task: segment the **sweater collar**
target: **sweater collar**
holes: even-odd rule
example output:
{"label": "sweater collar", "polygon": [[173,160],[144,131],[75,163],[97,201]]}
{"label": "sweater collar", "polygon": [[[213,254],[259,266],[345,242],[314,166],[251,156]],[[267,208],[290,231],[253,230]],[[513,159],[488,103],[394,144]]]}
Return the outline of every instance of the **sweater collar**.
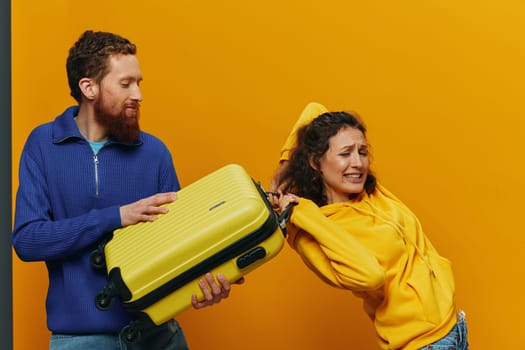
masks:
{"label": "sweater collar", "polygon": [[[53,124],[52,129],[52,137],[53,143],[62,143],[68,140],[84,140],[84,138],[80,132],[74,120],[74,118],[78,115],[79,107],[77,106],[71,106],[66,109],[61,115],[57,116]],[[143,136],[141,131],[139,135],[139,140],[131,142],[123,142],[110,138],[107,144],[119,144],[127,146],[138,146],[142,145],[143,141]]]}

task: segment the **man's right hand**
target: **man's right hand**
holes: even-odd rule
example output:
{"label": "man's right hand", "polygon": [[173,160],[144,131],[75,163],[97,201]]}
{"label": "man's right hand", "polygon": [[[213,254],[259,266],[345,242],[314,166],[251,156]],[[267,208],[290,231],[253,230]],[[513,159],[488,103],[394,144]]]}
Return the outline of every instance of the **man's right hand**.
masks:
{"label": "man's right hand", "polygon": [[154,221],[157,219],[157,215],[168,213],[168,208],[162,206],[162,205],[173,202],[177,197],[175,192],[168,192],[164,193],[159,193],[120,207],[120,212],[122,228],[139,222]]}

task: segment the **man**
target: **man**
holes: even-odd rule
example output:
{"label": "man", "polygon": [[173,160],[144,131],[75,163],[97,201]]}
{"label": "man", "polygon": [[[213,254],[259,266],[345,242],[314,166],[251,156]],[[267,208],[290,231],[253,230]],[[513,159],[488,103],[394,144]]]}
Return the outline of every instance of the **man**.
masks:
{"label": "man", "polygon": [[[71,94],[79,104],[67,109],[53,121],[35,128],[28,138],[21,156],[14,228],[12,242],[18,256],[25,261],[45,261],[49,274],[49,283],[46,306],[48,327],[52,332],[50,346],[51,350],[74,349],[188,349],[182,330],[175,320],[143,332],[137,344],[127,344],[118,333],[131,320],[130,315],[118,302],[108,311],[98,311],[94,301],[95,295],[102,290],[107,280],[106,273],[90,267],[90,255],[103,238],[116,229],[144,221],[154,221],[158,215],[168,211],[162,205],[175,200],[179,184],[169,150],[159,139],[140,130],[139,123],[141,73],[135,47],[129,40],[113,33],[85,31],[70,50],[66,66]],[[192,301],[194,309],[209,306],[229,296],[230,285],[223,275],[217,275],[218,284],[210,273],[200,283],[205,299],[199,302],[195,296]]]}

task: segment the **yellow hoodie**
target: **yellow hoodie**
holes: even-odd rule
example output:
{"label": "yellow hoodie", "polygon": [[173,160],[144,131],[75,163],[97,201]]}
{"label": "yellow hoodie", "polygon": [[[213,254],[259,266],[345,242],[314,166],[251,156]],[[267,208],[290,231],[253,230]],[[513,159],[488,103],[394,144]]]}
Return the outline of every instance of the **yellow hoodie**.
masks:
{"label": "yellow hoodie", "polygon": [[[381,349],[417,349],[441,338],[449,332],[457,321],[454,297],[454,279],[450,262],[439,254],[425,235],[417,218],[404,204],[380,184],[372,195],[364,193],[359,200],[331,204],[320,207],[303,197],[293,211],[288,229],[288,242],[300,255],[307,266],[326,282],[336,287],[350,290],[363,300],[364,309],[373,321],[379,338]],[[288,159],[288,151],[294,146],[296,129],[327,110],[320,104],[309,104],[294,127],[283,148],[281,160]]]}

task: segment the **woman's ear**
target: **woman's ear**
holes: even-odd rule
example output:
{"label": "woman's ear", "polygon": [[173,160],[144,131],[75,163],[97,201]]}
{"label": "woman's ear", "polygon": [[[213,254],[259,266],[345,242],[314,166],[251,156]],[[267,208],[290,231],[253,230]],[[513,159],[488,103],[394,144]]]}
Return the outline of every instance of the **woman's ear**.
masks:
{"label": "woman's ear", "polygon": [[82,93],[86,99],[90,100],[94,100],[98,93],[98,85],[93,79],[87,78],[81,78],[79,82],[79,86]]}
{"label": "woman's ear", "polygon": [[314,160],[313,156],[310,156],[308,159],[308,160],[310,167],[316,171],[320,171],[319,170]]}

